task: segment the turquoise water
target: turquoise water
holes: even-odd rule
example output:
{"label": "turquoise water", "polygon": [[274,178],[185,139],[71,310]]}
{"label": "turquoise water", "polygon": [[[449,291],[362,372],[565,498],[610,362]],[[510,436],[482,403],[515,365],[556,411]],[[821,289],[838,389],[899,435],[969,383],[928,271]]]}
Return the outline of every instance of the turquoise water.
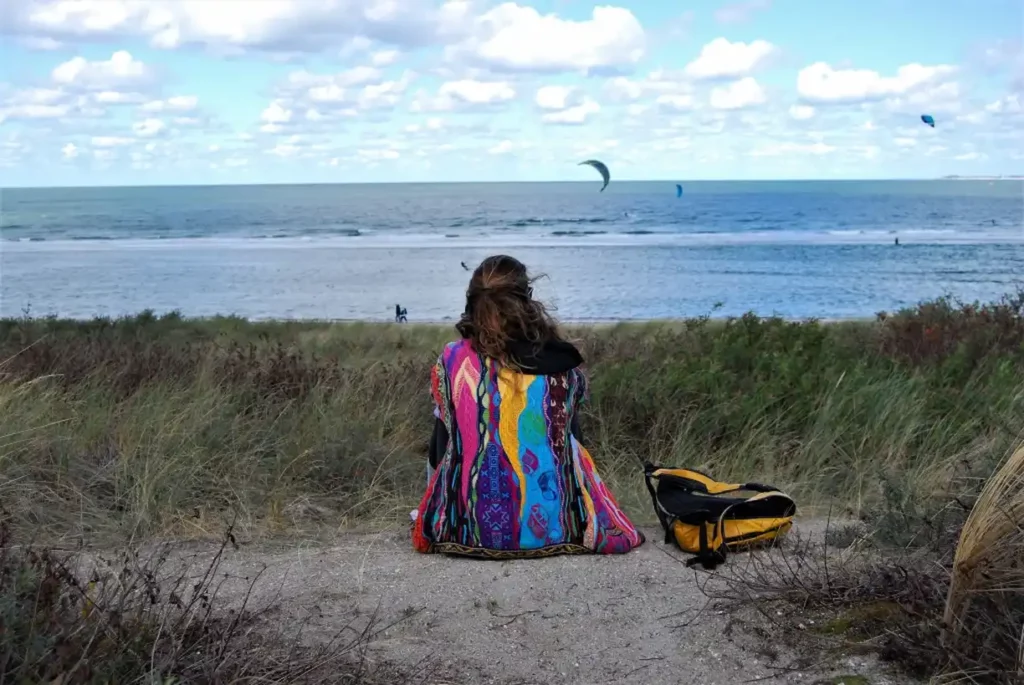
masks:
{"label": "turquoise water", "polygon": [[970,299],[995,297],[1017,286],[1024,271],[1024,184],[1018,180],[985,180],[839,182],[691,182],[677,200],[674,182],[613,182],[603,194],[596,183],[437,184],[4,189],[0,214],[0,315],[9,316],[23,312],[81,317],[122,314],[148,308],[202,315],[234,313],[255,318],[274,317],[388,319],[397,302],[408,308],[410,320],[445,320],[459,313],[468,274],[460,267],[495,252],[510,252],[549,276],[537,286],[564,319],[595,320],[677,317],[704,313],[737,314],[747,311],[796,317],[865,316],[947,293]]}

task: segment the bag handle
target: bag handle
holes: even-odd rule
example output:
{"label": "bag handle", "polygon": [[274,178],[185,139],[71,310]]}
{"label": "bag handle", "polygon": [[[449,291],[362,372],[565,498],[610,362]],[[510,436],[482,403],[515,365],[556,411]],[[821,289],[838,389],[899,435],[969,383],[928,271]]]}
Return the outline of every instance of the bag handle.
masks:
{"label": "bag handle", "polygon": [[649,492],[657,516],[665,532],[665,543],[671,542],[671,523],[659,503],[657,497],[656,490],[653,483],[653,473],[662,467],[654,465],[649,462],[644,464],[644,471],[645,483]]}
{"label": "bag handle", "polygon": [[758,483],[751,482],[742,484],[741,488],[744,489],[762,493],[767,492],[775,492],[779,490],[775,487],[774,487]]}

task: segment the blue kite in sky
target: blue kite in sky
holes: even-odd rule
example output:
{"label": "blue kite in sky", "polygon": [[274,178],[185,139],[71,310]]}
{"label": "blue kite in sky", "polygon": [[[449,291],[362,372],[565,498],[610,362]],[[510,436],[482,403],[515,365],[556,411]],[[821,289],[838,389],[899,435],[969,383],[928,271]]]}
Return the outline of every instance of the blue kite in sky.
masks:
{"label": "blue kite in sky", "polygon": [[926,124],[935,129],[935,122],[933,116],[928,114],[921,115],[921,120]]}

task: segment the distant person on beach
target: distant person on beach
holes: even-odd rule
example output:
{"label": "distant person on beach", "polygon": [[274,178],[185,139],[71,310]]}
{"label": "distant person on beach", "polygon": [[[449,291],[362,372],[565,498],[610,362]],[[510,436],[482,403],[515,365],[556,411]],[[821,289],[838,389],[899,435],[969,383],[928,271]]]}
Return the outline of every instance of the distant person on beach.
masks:
{"label": "distant person on beach", "polygon": [[395,322],[398,323],[407,322],[407,310],[403,308],[398,304],[395,304]]}
{"label": "distant person on beach", "polygon": [[418,509],[412,512],[414,549],[424,553],[445,553],[491,558],[512,558],[585,553],[612,554],[629,552],[645,540],[620,508],[598,474],[589,452],[584,448],[578,421],[579,406],[588,399],[588,383],[579,351],[565,339],[542,303],[533,298],[532,280],[523,264],[509,256],[489,256],[472,274],[467,291],[465,309],[456,327],[460,338],[446,345],[431,373],[435,423],[429,449],[428,486]]}
{"label": "distant person on beach", "polygon": [[900,244],[899,239],[897,236],[895,239],[895,246],[899,246]]}

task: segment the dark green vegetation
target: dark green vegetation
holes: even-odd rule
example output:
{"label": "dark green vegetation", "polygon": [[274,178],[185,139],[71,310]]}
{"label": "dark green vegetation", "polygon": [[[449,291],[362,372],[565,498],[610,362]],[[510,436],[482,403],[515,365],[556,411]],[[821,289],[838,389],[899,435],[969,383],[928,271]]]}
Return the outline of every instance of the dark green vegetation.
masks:
{"label": "dark green vegetation", "polygon": [[[451,330],[429,327],[291,322],[253,323],[231,318],[194,321],[145,313],[132,318],[81,322],[41,319],[0,320],[0,503],[4,508],[0,561],[0,628],[9,639],[0,653],[0,670],[17,682],[288,682],[328,672],[339,682],[360,681],[348,656],[364,637],[315,652],[254,634],[263,614],[236,605],[236,614],[216,610],[217,556],[205,580],[159,572],[167,560],[124,557],[87,585],[90,575],[53,552],[32,552],[10,544],[9,531],[43,541],[117,539],[127,535],[216,535],[232,520],[246,536],[403,517],[420,495],[430,418],[428,371]],[[938,301],[866,322],[824,324],[752,317],[573,329],[588,361],[593,393],[583,428],[599,466],[620,500],[637,518],[652,519],[638,471],[643,460],[702,468],[720,478],[754,479],[786,487],[803,507],[857,516],[867,524],[862,530],[840,529],[830,539],[871,551],[858,562],[828,568],[804,563],[782,569],[751,566],[737,598],[773,599],[823,613],[820,633],[875,648],[913,674],[972,669],[978,682],[1008,682],[1023,610],[1018,594],[974,592],[981,583],[965,576],[952,584],[953,555],[968,512],[983,500],[992,523],[974,527],[993,532],[1006,509],[981,489],[1019,437],[1024,411],[1024,294],[985,306]],[[993,568],[1020,568],[1020,526],[986,540],[977,532],[959,547]],[[955,649],[948,648],[947,597],[957,596]]]}
{"label": "dark green vegetation", "polygon": [[[133,318],[79,322],[42,319],[0,320],[0,497],[16,525],[60,535],[91,535],[117,528],[138,533],[204,534],[221,529],[229,517],[245,532],[400,516],[420,495],[430,421],[428,370],[452,332],[444,328],[303,322],[252,323],[232,318],[193,320],[144,313]],[[588,361],[593,396],[583,425],[591,450],[622,503],[637,517],[651,518],[638,469],[643,460],[703,468],[720,478],[755,479],[788,488],[804,506],[838,502],[852,514],[916,505],[960,475],[984,477],[1007,452],[1024,422],[1024,294],[988,306],[933,302],[870,322],[826,324],[747,318],[572,329]]]}

